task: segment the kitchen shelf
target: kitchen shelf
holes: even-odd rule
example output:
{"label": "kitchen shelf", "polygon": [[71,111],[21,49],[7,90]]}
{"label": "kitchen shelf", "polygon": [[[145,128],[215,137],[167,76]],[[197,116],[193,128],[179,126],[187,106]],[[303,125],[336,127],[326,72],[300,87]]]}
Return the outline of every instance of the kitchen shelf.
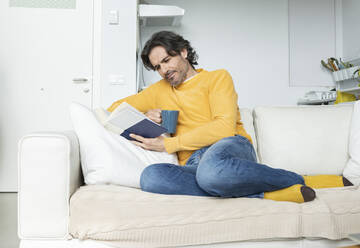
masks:
{"label": "kitchen shelf", "polygon": [[142,26],[179,26],[186,10],[176,6],[161,5],[143,4],[139,4],[139,15]]}
{"label": "kitchen shelf", "polygon": [[296,103],[299,105],[329,105],[333,104],[336,100],[337,99],[319,100],[321,99],[317,100],[309,100],[301,99]]}
{"label": "kitchen shelf", "polygon": [[299,99],[297,104],[300,105],[313,105],[332,104],[336,101],[337,95],[338,94],[334,91],[311,91],[307,93],[306,92],[305,96]]}
{"label": "kitchen shelf", "polygon": [[351,57],[347,57],[342,60],[347,63],[347,62],[352,64],[355,65],[360,65],[360,55],[356,55],[358,56]]}
{"label": "kitchen shelf", "polygon": [[334,79],[336,83],[336,89],[341,92],[345,92],[357,95],[360,95],[360,77],[358,76],[354,76],[354,72],[360,68],[360,66],[355,66],[353,67],[336,71],[332,73]]}
{"label": "kitchen shelf", "polygon": [[344,92],[354,94],[360,94],[359,90],[360,92],[360,87],[354,87],[352,88],[342,89],[341,92]]}
{"label": "kitchen shelf", "polygon": [[351,79],[355,79],[353,73],[360,68],[360,66],[355,66],[350,68],[344,69],[342,69],[338,71],[333,72],[333,77],[335,81],[342,81]]}

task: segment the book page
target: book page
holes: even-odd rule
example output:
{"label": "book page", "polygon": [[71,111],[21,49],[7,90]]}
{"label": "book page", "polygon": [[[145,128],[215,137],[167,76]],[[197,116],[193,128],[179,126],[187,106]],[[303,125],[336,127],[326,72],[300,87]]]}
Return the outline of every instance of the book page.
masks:
{"label": "book page", "polygon": [[160,125],[151,120],[145,115],[129,104],[125,102],[124,102],[118,106],[110,115],[107,120],[106,123],[110,123],[120,128],[125,130],[134,125],[145,119],[149,120],[150,122],[154,123],[159,126],[161,126]]}
{"label": "book page", "polygon": [[117,126],[125,130],[126,129],[145,119],[144,117],[138,114],[127,108],[124,108],[118,111],[117,111],[116,115],[110,117],[107,122]]}

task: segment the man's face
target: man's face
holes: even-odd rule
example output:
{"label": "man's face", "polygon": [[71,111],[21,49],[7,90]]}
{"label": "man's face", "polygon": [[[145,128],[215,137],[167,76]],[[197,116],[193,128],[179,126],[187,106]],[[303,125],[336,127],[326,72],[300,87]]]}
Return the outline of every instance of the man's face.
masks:
{"label": "man's face", "polygon": [[152,49],[149,54],[149,59],[151,63],[155,69],[161,76],[163,78],[173,86],[176,86],[180,84],[185,81],[190,66],[186,58],[187,56],[187,51],[185,48],[179,55],[171,56],[167,53],[166,49],[161,46],[157,46]]}

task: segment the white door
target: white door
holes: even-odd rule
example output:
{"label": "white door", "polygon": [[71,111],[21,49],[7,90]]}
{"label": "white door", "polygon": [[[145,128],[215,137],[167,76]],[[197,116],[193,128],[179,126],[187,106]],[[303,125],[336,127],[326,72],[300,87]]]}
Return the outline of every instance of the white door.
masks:
{"label": "white door", "polygon": [[[75,0],[77,5],[69,9],[49,8],[9,7],[11,0],[0,1],[0,191],[17,191],[17,143],[22,136],[32,132],[43,131],[67,130],[72,129],[68,109],[69,103],[75,101],[91,107],[92,101],[93,5],[93,0]],[[31,2],[39,2],[43,3],[47,1],[27,1]]]}

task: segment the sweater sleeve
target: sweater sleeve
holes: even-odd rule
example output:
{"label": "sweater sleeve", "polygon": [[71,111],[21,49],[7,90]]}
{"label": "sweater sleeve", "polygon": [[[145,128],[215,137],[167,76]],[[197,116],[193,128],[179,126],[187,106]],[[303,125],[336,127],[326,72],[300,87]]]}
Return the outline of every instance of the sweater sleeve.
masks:
{"label": "sweater sleeve", "polygon": [[155,109],[156,107],[156,87],[158,87],[154,84],[138,93],[119,100],[113,103],[107,110],[110,112],[114,111],[121,103],[126,102],[134,107],[141,112],[145,113],[146,112],[151,109]]}
{"label": "sweater sleeve", "polygon": [[237,104],[237,95],[234,88],[233,81],[229,73],[223,69],[210,81],[209,90],[209,102],[212,120],[207,123],[179,136],[164,139],[166,151],[169,153],[185,150],[196,150],[214,143],[223,138],[235,135],[236,133],[236,122],[238,105]]}

